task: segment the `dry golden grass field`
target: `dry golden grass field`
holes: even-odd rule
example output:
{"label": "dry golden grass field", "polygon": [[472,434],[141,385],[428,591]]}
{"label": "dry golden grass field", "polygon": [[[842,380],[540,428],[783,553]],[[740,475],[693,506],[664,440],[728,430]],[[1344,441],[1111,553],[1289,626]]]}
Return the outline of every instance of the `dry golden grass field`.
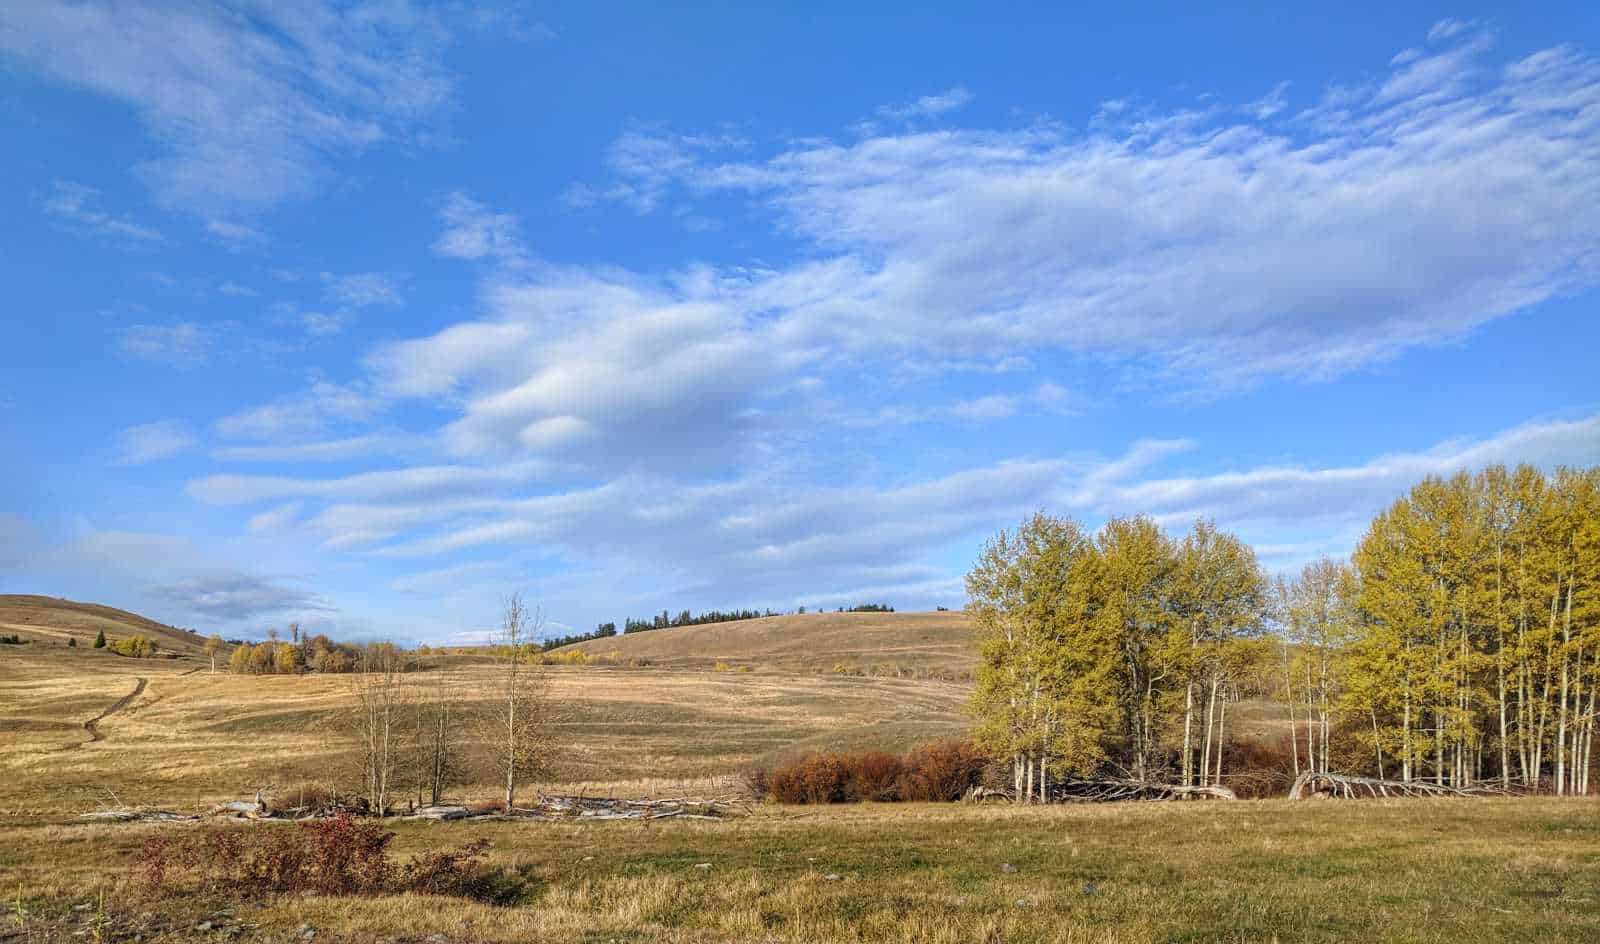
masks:
{"label": "dry golden grass field", "polygon": [[[516,880],[519,898],[509,907],[414,895],[374,898],[245,898],[151,892],[137,881],[130,862],[146,836],[219,827],[83,823],[74,814],[110,805],[191,809],[305,781],[353,783],[344,717],[355,702],[349,676],[240,677],[212,671],[189,636],[170,637],[179,659],[129,659],[88,648],[94,632],[174,632],[115,610],[0,599],[0,624],[29,641],[0,652],[0,941],[303,940],[308,925],[319,940],[630,942],[784,941],[1600,941],[1600,805],[1591,799],[1215,803],[1036,808],[888,805],[814,808],[761,806],[731,821],[394,824],[400,855],[489,838],[491,864]],[[585,646],[651,665],[550,666],[553,696],[565,707],[558,789],[626,793],[723,792],[742,765],[814,747],[898,749],[963,730],[967,684],[933,677],[972,664],[960,649],[971,630],[958,614],[826,614],[766,621],[742,641],[739,624],[664,630]],[[443,660],[460,685],[480,688],[492,668],[466,657]],[[905,677],[835,674],[834,664],[902,666]],[[464,800],[492,795],[486,784],[457,791]]]}
{"label": "dry golden grass field", "polygon": [[[41,820],[0,824],[0,882],[12,912],[0,929],[3,940],[201,940],[300,941],[311,927],[318,941],[492,942],[1105,942],[1593,942],[1600,939],[1600,815],[1593,801],[1536,799],[1471,801],[1261,802],[1009,808],[914,805],[759,809],[749,818],[722,822],[658,822],[397,824],[401,854],[482,837],[492,841],[491,861],[523,883],[522,899],[508,907],[429,897],[235,899],[208,895],[149,895],[124,866],[146,836],[181,827],[89,825]],[[239,928],[232,938],[208,929]],[[295,828],[263,824],[242,829]]]}
{"label": "dry golden grass field", "polygon": [[[238,676],[212,669],[200,654],[174,659],[131,659],[91,648],[93,626],[75,649],[64,646],[65,631],[34,607],[29,624],[0,613],[30,644],[0,647],[0,812],[33,813],[80,811],[111,803],[191,806],[309,781],[356,781],[346,755],[351,732],[343,721],[356,701],[350,675]],[[632,792],[700,790],[710,778],[727,777],[753,762],[813,748],[901,750],[964,730],[965,684],[939,680],[774,671],[750,656],[754,671],[721,671],[690,659],[642,667],[607,665],[548,667],[552,697],[561,710],[558,735],[563,748],[554,777],[567,789]],[[493,668],[477,658],[445,659],[441,669],[466,693],[483,692]],[[101,739],[93,742],[83,725],[135,690],[141,678],[147,681],[137,696],[95,725]],[[63,607],[64,620],[76,620],[81,610]],[[667,636],[689,629],[642,634]]]}
{"label": "dry golden grass field", "polygon": [[971,619],[963,612],[940,611],[915,613],[822,613],[780,616],[635,633],[574,644],[556,652],[581,650],[591,655],[647,660],[654,664],[704,666],[720,661],[732,666],[749,666],[792,672],[845,672],[882,675],[969,675],[977,661]]}

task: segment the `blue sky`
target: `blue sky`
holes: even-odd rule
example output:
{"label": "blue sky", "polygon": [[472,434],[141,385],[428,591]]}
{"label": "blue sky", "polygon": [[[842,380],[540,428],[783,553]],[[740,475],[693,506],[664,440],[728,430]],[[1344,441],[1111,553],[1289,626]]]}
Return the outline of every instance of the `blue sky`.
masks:
{"label": "blue sky", "polygon": [[1145,511],[1177,530],[1203,515],[1251,540],[1271,570],[1349,550],[1370,516],[1421,476],[1489,463],[1592,464],[1600,460],[1597,295],[1600,265],[1600,14],[1589,4],[1523,8],[1386,4],[1343,11],[1145,9],[1094,14],[1020,5],[985,10],[821,4],[788,14],[751,6],[419,5],[28,3],[0,6],[0,271],[7,288],[0,328],[0,589],[102,601],[203,630],[250,634],[294,620],[337,634],[445,641],[479,634],[512,589],[542,604],[556,630],[678,608],[835,606],[877,600],[907,608],[962,605],[961,576],[985,536],[1039,507],[1086,521]]}

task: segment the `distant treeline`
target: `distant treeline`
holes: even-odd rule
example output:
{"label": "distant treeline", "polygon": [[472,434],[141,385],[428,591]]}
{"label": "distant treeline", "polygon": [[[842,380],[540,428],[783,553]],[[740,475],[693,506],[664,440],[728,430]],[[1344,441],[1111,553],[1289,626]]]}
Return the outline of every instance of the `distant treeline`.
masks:
{"label": "distant treeline", "polygon": [[[696,614],[686,608],[675,615],[666,610],[648,619],[625,618],[622,633],[631,634],[661,629],[756,619],[784,615],[775,610],[711,610]],[[615,622],[599,623],[594,631],[547,638],[540,644],[543,651],[549,651],[572,644],[617,636],[618,630]],[[877,603],[867,603],[846,608],[841,606],[837,612],[864,612],[895,613],[893,606]],[[801,606],[797,612],[804,615],[806,608]]]}
{"label": "distant treeline", "polygon": [[623,633],[628,634],[658,629],[754,619],[782,615],[776,611],[737,610],[729,611],[711,610],[696,614],[686,609],[673,616],[667,610],[647,620],[629,618],[625,621]]}

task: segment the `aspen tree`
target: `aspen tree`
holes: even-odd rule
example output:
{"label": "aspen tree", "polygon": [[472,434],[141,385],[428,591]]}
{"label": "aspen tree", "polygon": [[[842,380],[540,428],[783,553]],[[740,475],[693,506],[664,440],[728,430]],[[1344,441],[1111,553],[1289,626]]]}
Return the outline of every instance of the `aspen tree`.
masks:
{"label": "aspen tree", "polygon": [[493,688],[486,718],[486,731],[495,751],[497,767],[504,786],[503,806],[508,813],[514,809],[517,788],[548,773],[554,754],[553,706],[549,699],[547,678],[543,666],[532,659],[543,624],[541,612],[536,609],[530,612],[519,594],[513,594],[504,600],[501,624],[496,639],[497,645],[506,655]]}

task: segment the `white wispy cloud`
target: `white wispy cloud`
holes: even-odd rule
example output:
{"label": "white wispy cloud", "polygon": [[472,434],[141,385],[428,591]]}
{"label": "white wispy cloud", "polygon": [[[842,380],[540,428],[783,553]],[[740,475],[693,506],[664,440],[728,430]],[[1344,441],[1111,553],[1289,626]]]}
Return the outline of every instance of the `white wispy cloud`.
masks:
{"label": "white wispy cloud", "polygon": [[267,242],[265,234],[250,226],[230,220],[212,219],[206,222],[205,231],[218,242],[230,250],[237,251]]}
{"label": "white wispy cloud", "polygon": [[119,336],[119,348],[124,355],[136,359],[183,369],[198,367],[207,361],[213,348],[215,340],[213,332],[205,326],[190,321],[169,325],[133,324],[124,329]]}
{"label": "white wispy cloud", "polygon": [[973,101],[974,95],[964,87],[954,87],[942,93],[920,97],[910,103],[884,106],[878,109],[880,115],[896,119],[931,118],[960,108]]}
{"label": "white wispy cloud", "polygon": [[222,462],[253,463],[282,463],[333,462],[366,457],[397,454],[411,450],[414,446],[410,438],[391,434],[372,433],[338,439],[262,445],[220,447],[210,451],[212,458]]}
{"label": "white wispy cloud", "polygon": [[274,402],[236,412],[217,421],[216,430],[220,435],[230,438],[280,441],[286,437],[317,433],[335,423],[364,421],[375,415],[383,405],[370,395],[352,387],[313,377],[302,392],[280,398]]}
{"label": "white wispy cloud", "polygon": [[200,478],[189,484],[188,491],[199,500],[218,505],[242,504],[296,497],[314,497],[338,499],[383,500],[442,496],[476,492],[499,486],[523,484],[548,474],[551,466],[538,462],[496,464],[492,466],[431,466],[388,469],[330,478],[218,474]]}
{"label": "white wispy cloud", "polygon": [[1203,475],[1173,475],[1163,470],[1198,444],[1186,441],[1140,441],[1121,454],[1006,461],[900,484],[848,486],[806,484],[776,475],[750,474],[724,481],[695,484],[648,473],[628,474],[594,486],[527,494],[529,489],[547,488],[537,474],[503,467],[418,469],[320,479],[213,476],[195,481],[190,490],[201,499],[221,503],[294,500],[321,508],[295,506],[295,519],[332,548],[363,549],[389,558],[435,560],[532,546],[576,564],[625,570],[713,600],[799,600],[822,591],[839,598],[896,588],[904,595],[953,581],[949,569],[926,561],[931,551],[966,545],[1040,507],[1076,515],[1092,525],[1112,516],[1145,512],[1177,530],[1205,516],[1259,544],[1268,566],[1288,567],[1324,553],[1347,554],[1368,519],[1419,479],[1497,463],[1529,462],[1545,467],[1600,463],[1600,415],[1577,419],[1536,421],[1476,439],[1449,441],[1419,451],[1382,455],[1351,466],[1255,466]]}
{"label": "white wispy cloud", "polygon": [[288,530],[296,523],[303,505],[298,502],[289,502],[252,515],[247,524],[248,530],[252,533],[280,533]]}
{"label": "white wispy cloud", "polygon": [[44,209],[54,219],[65,226],[131,244],[150,244],[162,242],[164,238],[159,230],[107,212],[99,209],[100,191],[91,187],[63,180],[57,180],[52,182],[52,192],[43,202]]}
{"label": "white wispy cloud", "polygon": [[197,444],[197,440],[186,422],[178,420],[166,420],[132,427],[123,430],[118,436],[119,454],[117,462],[122,465],[140,465],[174,456],[190,450]]}
{"label": "white wispy cloud", "polygon": [[298,317],[307,335],[317,338],[334,336],[344,331],[350,320],[350,314],[346,312],[299,312]]}
{"label": "white wispy cloud", "polygon": [[[620,163],[618,184],[651,195],[639,209],[707,193],[746,193],[807,249],[802,261],[772,272],[717,274],[748,283],[738,308],[778,322],[791,342],[855,351],[889,348],[985,355],[1061,349],[1162,367],[1162,376],[1182,392],[1215,395],[1277,375],[1315,379],[1339,375],[1419,346],[1440,344],[1557,295],[1593,286],[1600,274],[1600,128],[1589,116],[1600,107],[1600,67],[1590,55],[1565,47],[1498,62],[1482,32],[1467,28],[1365,87],[1331,91],[1282,130],[1279,100],[1165,113],[1129,109],[1085,137],[1049,128],[1017,131],[956,130],[877,135],[849,143],[811,143],[745,162],[713,162],[668,140],[635,177]],[[630,152],[654,154],[637,132],[625,138]]]}
{"label": "white wispy cloud", "polygon": [[442,256],[472,260],[488,258],[504,262],[522,258],[526,254],[519,233],[519,224],[513,215],[490,211],[485,205],[457,191],[447,198],[439,211],[445,227],[433,245],[434,251]]}
{"label": "white wispy cloud", "polygon": [[403,302],[399,281],[395,276],[386,273],[372,272],[338,275],[324,271],[320,277],[323,284],[324,296],[330,301],[354,307],[385,306],[400,306]]}
{"label": "white wispy cloud", "polygon": [[[136,168],[163,202],[204,214],[265,207],[314,192],[334,156],[356,153],[382,141],[422,141],[431,123],[452,100],[455,83],[441,61],[451,37],[449,20],[433,10],[400,0],[341,5],[253,3],[243,7],[130,0],[85,2],[43,1],[0,5],[0,56],[23,69],[131,107],[164,153]],[[239,236],[241,231],[216,228],[240,224],[215,224],[212,231],[224,239]]]}

